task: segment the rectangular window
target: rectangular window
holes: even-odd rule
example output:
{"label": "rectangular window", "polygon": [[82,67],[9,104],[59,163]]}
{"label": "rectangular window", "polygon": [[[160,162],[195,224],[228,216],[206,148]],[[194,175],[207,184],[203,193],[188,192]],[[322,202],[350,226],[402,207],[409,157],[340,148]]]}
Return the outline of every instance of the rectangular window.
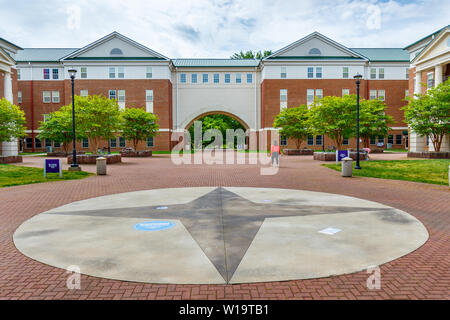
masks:
{"label": "rectangular window", "polygon": [[310,135],[311,136],[308,136],[307,140],[307,144],[310,145],[314,145],[314,136]]}
{"label": "rectangular window", "polygon": [[40,139],[36,138],[35,139],[35,148],[42,148],[42,144]]}
{"label": "rectangular window", "polygon": [[236,83],[241,83],[242,82],[241,75],[242,74],[238,73],[236,75]]}
{"label": "rectangular window", "polygon": [[121,148],[125,148],[126,146],[126,141],[124,137],[119,137],[119,147]]}
{"label": "rectangular window", "polygon": [[247,74],[247,83],[252,83],[253,81],[253,77],[252,76],[254,75],[250,74]]}
{"label": "rectangular window", "polygon": [[280,146],[286,146],[287,144],[287,137],[282,135],[280,137]]}
{"label": "rectangular window", "polygon": [[50,103],[51,101],[51,92],[49,91],[44,91],[43,94],[43,102],[46,103]]}
{"label": "rectangular window", "polygon": [[114,90],[109,90],[109,99],[116,99],[116,91]]}
{"label": "rectangular window", "polygon": [[394,136],[392,135],[388,135],[388,138],[387,143],[392,144],[394,143]]}
{"label": "rectangular window", "polygon": [[196,82],[197,84],[197,74],[192,74],[191,77],[191,83],[195,84]]}
{"label": "rectangular window", "polygon": [[118,67],[118,78],[124,78],[124,67]]}
{"label": "rectangular window", "polygon": [[154,147],[154,138],[152,137],[147,137],[146,141],[147,143],[147,147]]}
{"label": "rectangular window", "polygon": [[349,139],[346,137],[344,137],[343,141],[343,145],[348,145],[349,143]]}
{"label": "rectangular window", "polygon": [[287,106],[287,93],[288,95],[287,89],[280,89],[280,109],[286,108]]}
{"label": "rectangular window", "polygon": [[43,114],[43,121],[45,122],[49,120],[50,116],[49,114]]}
{"label": "rectangular window", "polygon": [[385,90],[378,90],[378,99],[382,100],[380,101],[385,101]]}
{"label": "rectangular window", "polygon": [[87,77],[87,67],[81,67],[80,70],[80,75],[81,79],[86,79]]}
{"label": "rectangular window", "polygon": [[52,141],[48,139],[45,139],[45,147],[52,147]]}
{"label": "rectangular window", "polygon": [[110,139],[110,147],[113,148],[117,148],[117,138],[114,138]]}
{"label": "rectangular window", "polygon": [[408,81],[409,77],[409,68],[406,68],[405,71],[405,77]]}
{"label": "rectangular window", "polygon": [[316,67],[316,78],[322,78],[322,67]]}
{"label": "rectangular window", "polygon": [[349,95],[349,89],[342,89],[342,96]]}
{"label": "rectangular window", "polygon": [[118,102],[123,102],[124,104],[125,100],[125,90],[119,90],[117,91],[118,95]]}
{"label": "rectangular window", "polygon": [[186,83],[186,74],[180,74],[180,83]]}
{"label": "rectangular window", "polygon": [[405,98],[408,97],[409,97],[409,90],[405,90]]}
{"label": "rectangular window", "polygon": [[26,138],[26,148],[29,149],[33,148],[33,142],[32,138]]}
{"label": "rectangular window", "polygon": [[287,78],[287,68],[285,67],[281,67],[281,70],[280,77],[283,79]]}
{"label": "rectangular window", "polygon": [[148,66],[146,68],[146,78],[148,79],[152,78],[152,67]]}
{"label": "rectangular window", "polygon": [[17,68],[17,79],[20,80],[21,78],[21,69]]}
{"label": "rectangular window", "polygon": [[396,135],[395,138],[395,144],[400,145],[402,144],[402,135]]}
{"label": "rectangular window", "polygon": [[318,145],[322,145],[323,137],[322,135],[317,135],[316,138],[316,143],[314,144]]}
{"label": "rectangular window", "polygon": [[225,74],[225,83],[230,83],[231,77],[231,75],[229,74]]}
{"label": "rectangular window", "polygon": [[315,94],[316,97],[320,99],[323,98],[323,90],[321,89],[316,89]]}
{"label": "rectangular window", "polygon": [[83,138],[82,143],[82,148],[89,148],[89,139],[87,138]]}
{"label": "rectangular window", "polygon": [[20,91],[18,91],[18,102],[19,104],[22,103],[22,92]]}
{"label": "rectangular window", "polygon": [[384,137],[378,137],[377,144],[383,145],[382,144],[384,145]]}
{"label": "rectangular window", "polygon": [[343,78],[347,79],[349,76],[349,68],[347,67],[343,67]]}
{"label": "rectangular window", "polygon": [[153,90],[146,90],[146,102],[153,102]]}
{"label": "rectangular window", "polygon": [[307,70],[307,78],[313,78],[314,76],[314,68],[312,67],[308,67]]}
{"label": "rectangular window", "polygon": [[434,87],[434,73],[432,72],[427,74],[427,89]]}
{"label": "rectangular window", "polygon": [[54,148],[60,148],[61,144],[59,143],[61,142],[55,141],[53,143]]}
{"label": "rectangular window", "polygon": [[378,74],[379,79],[384,79],[384,68],[379,68],[379,76]]}
{"label": "rectangular window", "polygon": [[44,69],[43,70],[43,78],[46,79],[50,79],[50,69],[46,68]]}
{"label": "rectangular window", "polygon": [[110,79],[114,79],[116,74],[115,73],[115,67],[110,67],[109,70],[109,77]]}
{"label": "rectangular window", "polygon": [[370,78],[372,79],[376,79],[376,70],[375,68],[371,68],[370,71]]}
{"label": "rectangular window", "polygon": [[58,103],[60,102],[60,98],[59,91],[52,91],[52,103]]}
{"label": "rectangular window", "polygon": [[376,144],[376,140],[375,137],[370,137],[369,140],[370,145],[375,145]]}
{"label": "rectangular window", "polygon": [[208,83],[209,81],[209,79],[208,74],[202,74],[202,82],[204,83]]}
{"label": "rectangular window", "polygon": [[59,70],[57,69],[52,69],[52,79],[56,80],[59,79]]}
{"label": "rectangular window", "polygon": [[376,99],[377,97],[377,90],[370,90],[369,99],[372,100]]}
{"label": "rectangular window", "polygon": [[217,84],[219,83],[220,79],[220,74],[214,74],[213,79],[214,83]]}
{"label": "rectangular window", "polygon": [[80,90],[80,96],[83,97],[87,97],[88,95],[88,90]]}
{"label": "rectangular window", "polygon": [[310,106],[314,101],[314,89],[307,89],[307,105]]}

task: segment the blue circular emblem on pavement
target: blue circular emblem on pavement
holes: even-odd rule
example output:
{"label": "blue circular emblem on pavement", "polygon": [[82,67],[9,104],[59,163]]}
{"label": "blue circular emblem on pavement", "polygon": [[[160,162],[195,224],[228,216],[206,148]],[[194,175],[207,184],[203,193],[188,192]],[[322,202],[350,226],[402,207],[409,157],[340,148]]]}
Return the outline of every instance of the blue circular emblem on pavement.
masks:
{"label": "blue circular emblem on pavement", "polygon": [[175,224],[175,223],[168,221],[153,221],[149,222],[144,222],[136,224],[134,227],[136,230],[145,231],[158,231],[168,229],[176,225]]}

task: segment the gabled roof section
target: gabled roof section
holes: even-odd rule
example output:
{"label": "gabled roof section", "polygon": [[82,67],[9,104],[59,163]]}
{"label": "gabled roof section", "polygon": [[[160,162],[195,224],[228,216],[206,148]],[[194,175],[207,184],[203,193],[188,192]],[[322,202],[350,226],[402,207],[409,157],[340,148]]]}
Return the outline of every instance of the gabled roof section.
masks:
{"label": "gabled roof section", "polygon": [[15,61],[6,50],[0,47],[0,63],[5,63],[10,65],[11,66],[15,65]]}
{"label": "gabled roof section", "polygon": [[430,37],[436,36],[438,34],[443,30],[449,27],[450,27],[450,25],[447,25],[431,34],[428,35],[422,38],[407,46],[402,49],[407,49],[413,46]]}
{"label": "gabled roof section", "polygon": [[210,59],[206,58],[204,59],[174,59],[172,60],[175,67],[206,67],[204,68],[211,67],[258,67],[261,60],[253,59]]}
{"label": "gabled roof section", "polygon": [[[146,60],[145,58],[152,60],[168,60],[170,59],[133,40],[122,35],[115,31],[110,34],[84,47],[62,57],[62,60],[137,60]],[[116,50],[115,44],[121,44],[127,48],[123,50]],[[119,54],[113,54],[113,50],[119,52]]]}
{"label": "gabled roof section", "polygon": [[11,47],[15,49],[16,50],[22,50],[22,48],[18,46],[13,43],[8,41],[5,39],[1,37],[0,38],[0,42],[3,42],[7,44]]}
{"label": "gabled roof section", "polygon": [[63,57],[79,49],[76,48],[26,48],[16,53],[15,60],[18,62],[58,62]]}
{"label": "gabled roof section", "polygon": [[450,32],[450,25],[448,25],[440,30],[438,34],[433,34],[435,35],[433,39],[417,54],[411,62],[411,63],[415,62],[426,55],[434,46],[434,45],[438,43],[443,36]]}
{"label": "gabled roof section", "polygon": [[376,62],[409,62],[410,57],[409,53],[405,50],[401,48],[352,48],[352,50],[366,57],[371,61]]}
{"label": "gabled roof section", "polygon": [[369,60],[365,56],[350,49],[326,37],[318,32],[314,32],[309,35],[275,52],[271,55],[263,59],[264,60],[286,59],[295,60],[308,60],[308,58],[312,60],[318,59],[320,57],[321,60],[327,60],[328,57],[331,60],[347,58],[348,59],[352,59]]}

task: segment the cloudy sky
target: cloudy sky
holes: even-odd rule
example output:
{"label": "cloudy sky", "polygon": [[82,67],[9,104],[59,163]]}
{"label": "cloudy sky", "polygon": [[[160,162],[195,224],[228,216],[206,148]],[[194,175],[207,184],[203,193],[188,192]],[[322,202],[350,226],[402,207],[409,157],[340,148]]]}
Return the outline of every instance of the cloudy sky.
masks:
{"label": "cloudy sky", "polygon": [[82,47],[114,31],[118,32],[171,58],[186,57],[228,57],[239,50],[276,50],[305,36],[312,32],[317,31],[348,47],[402,47],[449,24],[450,1],[436,0],[409,1],[401,0],[267,0],[199,0],[195,1],[187,0],[142,1],[134,0],[0,0],[0,36],[24,48],[33,47]]}

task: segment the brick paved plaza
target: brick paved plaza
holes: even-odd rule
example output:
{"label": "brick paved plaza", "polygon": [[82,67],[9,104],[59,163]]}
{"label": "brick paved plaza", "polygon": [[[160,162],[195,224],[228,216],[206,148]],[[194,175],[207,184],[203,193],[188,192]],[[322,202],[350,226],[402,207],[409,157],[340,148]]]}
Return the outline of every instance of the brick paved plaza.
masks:
{"label": "brick paved plaza", "polygon": [[[283,157],[278,175],[260,176],[260,168],[255,165],[191,165],[175,166],[168,155],[156,155],[148,159],[123,159],[123,163],[108,166],[108,176],[94,176],[80,180],[34,184],[0,189],[0,218],[2,222],[0,236],[0,299],[449,299],[450,275],[450,244],[449,240],[450,222],[449,212],[450,198],[448,187],[410,182],[367,178],[341,178],[340,173],[324,167],[310,157]],[[67,275],[66,270],[55,268],[33,260],[23,255],[15,248],[12,237],[16,229],[26,220],[44,211],[76,201],[111,194],[150,189],[192,187],[200,186],[282,188],[325,192],[345,195],[378,202],[405,211],[420,220],[427,229],[430,238],[423,246],[405,256],[380,266],[381,272],[381,290],[367,290],[366,281],[369,276],[365,271],[344,275],[316,279],[229,285],[186,285],[139,283],[105,279],[81,275],[81,290],[68,290],[66,286]],[[44,158],[25,156],[23,165],[40,167]],[[404,155],[392,154],[388,155],[373,155],[377,159],[401,159]],[[94,166],[84,165],[83,170],[94,172]]]}

